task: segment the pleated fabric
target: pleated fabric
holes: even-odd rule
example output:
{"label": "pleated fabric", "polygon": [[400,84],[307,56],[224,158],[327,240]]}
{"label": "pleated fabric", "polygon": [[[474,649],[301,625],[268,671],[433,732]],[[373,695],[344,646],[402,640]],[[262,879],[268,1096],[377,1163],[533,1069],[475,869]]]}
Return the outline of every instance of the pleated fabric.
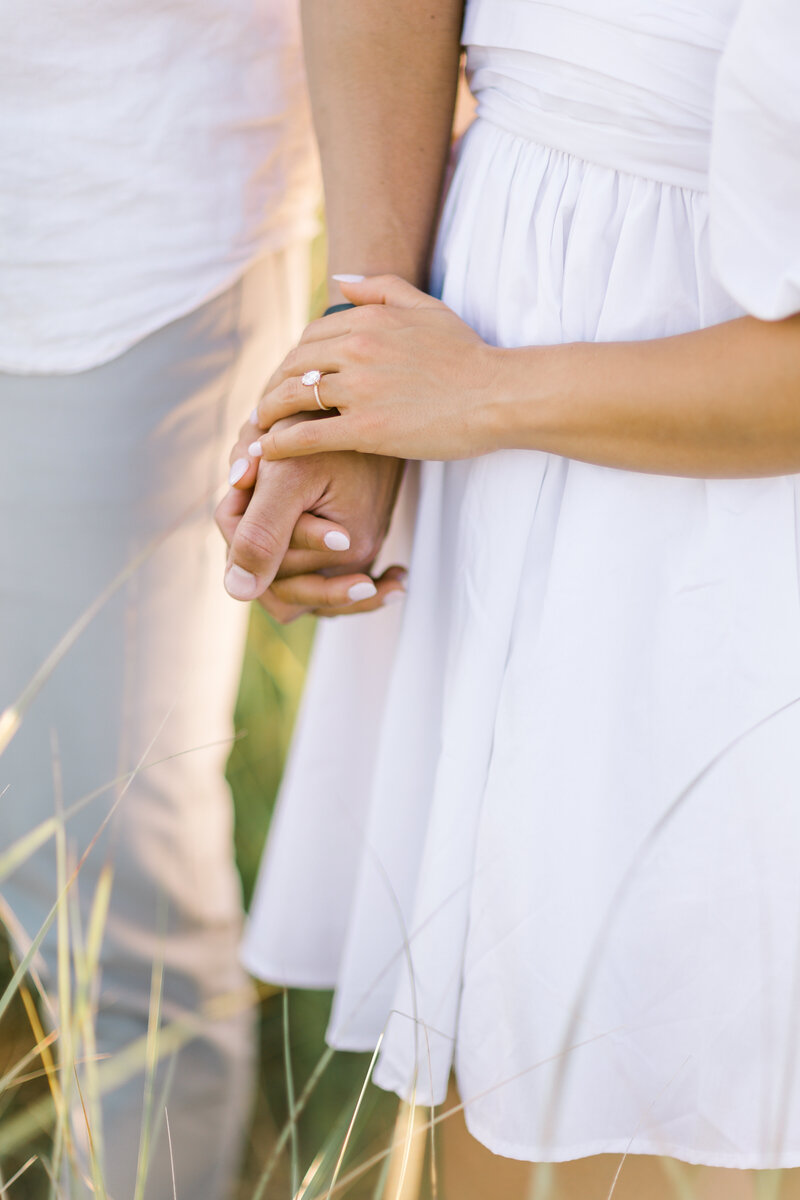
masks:
{"label": "pleated fabric", "polygon": [[[797,477],[709,481],[634,474],[528,451],[508,451],[467,462],[421,464],[418,499],[397,515],[387,557],[410,552],[409,594],[404,608],[338,622],[322,629],[243,954],[252,971],[274,981],[336,988],[329,1040],[342,1048],[371,1049],[384,1032],[376,1081],[420,1102],[442,1102],[453,1062],[471,1131],[496,1153],[544,1162],[603,1152],[657,1153],[712,1165],[774,1167],[800,1164],[797,1022],[800,1016],[800,579]],[[747,242],[748,210],[736,212],[733,146],[714,152],[714,112],[724,127],[743,100],[734,69],[717,73],[738,20],[759,23],[750,4],[614,1],[547,5],[534,0],[471,0],[464,27],[479,118],[465,136],[442,218],[434,270],[435,291],[488,340],[501,346],[656,338],[708,326],[748,312],[781,316],[800,308],[794,273],[797,233],[766,262]],[[799,108],[780,113],[764,190],[771,203],[797,169],[785,151]],[[777,239],[789,228],[782,210],[773,222]]]}

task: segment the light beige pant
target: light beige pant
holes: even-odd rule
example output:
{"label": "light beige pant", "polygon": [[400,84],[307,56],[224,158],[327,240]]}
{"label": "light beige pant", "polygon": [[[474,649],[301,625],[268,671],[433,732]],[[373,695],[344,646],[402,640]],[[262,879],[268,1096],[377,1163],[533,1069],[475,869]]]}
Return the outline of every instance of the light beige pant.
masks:
{"label": "light beige pant", "polygon": [[[58,761],[66,807],[146,762],[122,797],[110,823],[80,872],[78,891],[84,923],[102,864],[113,866],[113,893],[102,953],[102,983],[97,1024],[98,1053],[111,1054],[146,1033],[153,961],[164,958],[163,1020],[166,1024],[217,1006],[249,987],[237,960],[242,902],[232,854],[232,807],[222,771],[228,753],[246,612],[222,591],[223,545],[212,521],[214,498],[227,473],[227,451],[269,375],[305,322],[308,298],[308,248],[300,245],[268,256],[225,294],[156,333],[108,364],[74,376],[0,376],[0,710],[15,699],[55,643],[131,558],[174,525],[178,527],[101,611],[48,681],[0,762],[0,848],[54,813],[54,752]],[[168,1106],[179,1197],[214,1200],[228,1194],[252,1097],[253,1014],[241,1006],[233,1015],[203,1016],[196,1036],[177,1056]],[[103,1100],[102,1137],[108,1190],[116,1200],[133,1197],[141,1126],[143,1078],[141,1073]],[[36,934],[56,896],[55,855],[52,841],[2,884],[2,898],[29,936]],[[69,820],[66,831],[73,856],[82,854],[124,786],[116,783]],[[149,1174],[147,1200],[165,1200],[173,1194],[163,1127]],[[42,948],[50,986],[55,986],[55,927]]]}

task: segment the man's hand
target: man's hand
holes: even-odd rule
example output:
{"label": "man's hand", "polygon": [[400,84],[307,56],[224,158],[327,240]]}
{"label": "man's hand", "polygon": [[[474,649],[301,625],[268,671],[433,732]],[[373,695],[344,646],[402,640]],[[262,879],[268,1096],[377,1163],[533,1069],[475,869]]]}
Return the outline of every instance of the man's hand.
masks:
{"label": "man's hand", "polygon": [[227,591],[239,600],[257,599],[279,621],[286,622],[307,611],[323,615],[371,611],[402,593],[405,573],[402,567],[391,567],[375,582],[368,573],[387,531],[404,465],[393,459],[355,454],[327,454],[283,462],[248,460],[244,471],[241,438],[233,456],[242,471],[234,486],[218,507],[215,519],[230,548],[225,573]]}

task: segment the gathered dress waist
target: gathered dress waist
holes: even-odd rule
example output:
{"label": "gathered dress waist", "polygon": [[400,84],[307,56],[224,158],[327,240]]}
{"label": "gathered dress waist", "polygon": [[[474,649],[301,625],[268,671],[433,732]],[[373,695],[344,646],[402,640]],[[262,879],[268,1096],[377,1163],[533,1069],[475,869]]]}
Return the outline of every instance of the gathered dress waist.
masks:
{"label": "gathered dress waist", "polygon": [[557,6],[533,0],[472,0],[467,9],[463,38],[468,50],[468,74],[480,117],[512,133],[606,167],[688,189],[707,191],[716,72],[729,28],[731,0],[716,0],[684,26],[663,28],[650,22],[638,28],[598,17],[578,2]]}

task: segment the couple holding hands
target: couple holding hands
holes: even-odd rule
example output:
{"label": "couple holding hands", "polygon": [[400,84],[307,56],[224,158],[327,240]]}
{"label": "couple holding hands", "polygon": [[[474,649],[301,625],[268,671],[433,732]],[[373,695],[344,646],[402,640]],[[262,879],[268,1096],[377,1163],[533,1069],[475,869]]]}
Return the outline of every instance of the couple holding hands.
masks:
{"label": "couple holding hands", "polygon": [[[377,1083],[421,1104],[442,1104],[454,1066],[469,1130],[494,1153],[535,1163],[585,1159],[581,1196],[604,1196],[602,1155],[640,1155],[639,1194],[668,1195],[658,1156],[706,1165],[708,1188],[749,1197],[755,1169],[800,1166],[800,1096],[793,1085],[800,834],[796,798],[800,769],[800,482],[800,309],[798,16],[790,0],[556,0],[398,0],[303,0],[305,59],[325,188],[333,310],[310,324],[263,388],[265,362],[276,363],[302,327],[304,254],[311,209],[305,159],[275,247],[244,268],[254,229],[233,231],[225,271],[204,280],[207,300],[115,358],[61,386],[3,376],[0,405],[18,440],[2,503],[17,505],[32,460],[58,488],[66,442],[88,446],[80,478],[71,463],[61,509],[37,493],[52,532],[42,563],[19,578],[17,541],[7,545],[7,619],[53,625],[52,582],[81,576],[67,607],[79,608],[143,539],[175,530],[88,632],[75,663],[102,663],[107,711],[93,717],[53,680],[42,717],[12,743],[7,762],[18,787],[48,791],[41,744],[48,719],[61,729],[69,787],[77,796],[159,751],[115,820],[117,890],[108,943],[130,966],[113,981],[100,1021],[144,1015],[153,942],[138,941],[129,917],[143,872],[168,899],[166,1012],[196,1009],[244,984],[236,958],[238,903],[229,853],[230,816],[210,745],[229,719],[241,627],[227,610],[205,508],[186,511],[187,497],[208,495],[244,413],[217,522],[228,544],[224,588],[238,601],[258,600],[280,621],[309,611],[338,620],[321,623],[296,734],[243,946],[245,967],[276,984],[335,989],[328,1039],[342,1049],[375,1050]],[[192,1196],[219,1197],[229,1181],[248,1100],[250,1025],[242,1015],[210,1021],[179,1059],[170,1114],[177,1157]],[[171,60],[187,84],[235,42],[247,63],[191,112],[225,114],[228,139],[275,126],[248,122],[247,102],[269,84],[246,13],[219,7],[214,23],[193,16],[193,55]],[[441,203],[462,44],[477,110]],[[47,897],[46,859],[10,895],[31,928]],[[210,173],[259,207],[263,177],[222,156]],[[193,191],[177,210],[218,233],[230,209],[193,210]],[[296,78],[271,35],[272,65],[295,96]],[[100,485],[123,514],[114,526],[91,499]],[[106,1123],[121,1130],[131,1094],[109,1100]],[[15,646],[10,694],[34,655]],[[20,405],[37,403],[38,435],[19,424]],[[87,531],[107,542],[102,570],[87,549]],[[123,1191],[130,1158],[121,1139],[115,1165]],[[62,370],[87,370],[70,352],[65,330]],[[163,216],[156,258],[177,223]],[[573,1195],[566,1165],[555,1195]],[[197,268],[189,254],[169,278]],[[179,162],[193,139],[173,142]]]}

